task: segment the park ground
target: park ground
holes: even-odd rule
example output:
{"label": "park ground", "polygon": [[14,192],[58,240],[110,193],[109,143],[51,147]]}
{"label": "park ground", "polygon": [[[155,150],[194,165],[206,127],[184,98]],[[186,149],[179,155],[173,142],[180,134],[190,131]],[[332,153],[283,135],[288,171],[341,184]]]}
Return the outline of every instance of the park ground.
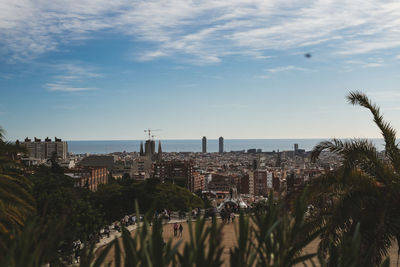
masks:
{"label": "park ground", "polygon": [[[228,267],[229,263],[230,249],[234,247],[237,241],[235,228],[237,228],[238,218],[237,218],[234,223],[228,223],[224,225],[222,233],[223,233],[222,244],[223,248],[224,248],[222,256],[224,263],[223,267]],[[173,245],[180,240],[184,243],[190,240],[188,225],[186,222],[182,222],[183,228],[183,233],[182,237],[174,237],[173,228],[173,224],[171,223],[164,224],[163,229],[163,236],[165,241],[172,239]],[[391,261],[390,267],[394,267],[397,266],[397,254],[398,248],[396,243],[391,248],[389,254]],[[319,240],[315,240],[307,246],[304,251],[305,254],[317,252]],[[112,248],[106,258],[106,263],[113,262],[114,258],[114,251]],[[131,231],[133,236],[137,230],[137,228]],[[182,243],[180,246],[180,252],[184,248]],[[312,266],[308,262],[307,265]],[[317,261],[314,262],[317,263]]]}

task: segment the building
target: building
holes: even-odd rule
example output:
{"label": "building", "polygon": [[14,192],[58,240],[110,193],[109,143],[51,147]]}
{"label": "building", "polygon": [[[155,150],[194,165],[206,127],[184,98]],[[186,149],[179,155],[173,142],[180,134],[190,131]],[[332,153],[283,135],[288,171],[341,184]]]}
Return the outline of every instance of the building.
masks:
{"label": "building", "polygon": [[202,153],[207,153],[207,138],[204,136],[203,135],[202,142]]}
{"label": "building", "polygon": [[152,163],[151,159],[147,156],[140,156],[134,160],[132,166],[132,173],[131,177],[135,179],[136,180],[143,180],[147,179],[151,177],[152,167]]}
{"label": "building", "polygon": [[191,192],[195,192],[199,190],[203,191],[205,187],[205,175],[197,171],[194,171],[192,175],[192,180],[190,184],[191,186],[190,190]]}
{"label": "building", "polygon": [[254,173],[255,172],[252,171],[248,172],[249,180],[249,193],[250,195],[254,195]]}
{"label": "building", "polygon": [[158,152],[156,157],[157,159],[157,161],[162,161],[162,150],[161,141],[159,141],[158,148]]}
{"label": "building", "polygon": [[151,158],[155,155],[155,141],[150,139],[145,142],[145,155]]}
{"label": "building", "polygon": [[208,184],[208,190],[215,191],[229,192],[230,189],[233,184],[231,177],[224,175],[218,174],[214,174],[212,175],[212,179]]}
{"label": "building", "polygon": [[292,192],[294,190],[295,180],[295,173],[292,171],[288,176],[287,174],[286,181],[286,188],[287,192]]}
{"label": "building", "polygon": [[223,153],[224,151],[224,140],[222,136],[219,138],[219,153]]}
{"label": "building", "polygon": [[54,143],[47,137],[43,143],[40,139],[35,137],[33,143],[30,138],[26,138],[21,144],[17,139],[16,143],[21,145],[21,146],[26,148],[27,152],[27,157],[37,159],[49,159],[55,156],[56,158],[61,159],[66,159],[68,154],[68,146],[67,142],[63,141],[60,139],[55,137]]}
{"label": "building", "polygon": [[281,182],[279,176],[275,175],[273,178],[273,190],[277,192],[279,192],[281,188]]}
{"label": "building", "polygon": [[[159,179],[162,183],[167,179],[173,180],[176,178],[185,178],[185,184],[188,190],[194,192],[195,184],[196,181],[193,178],[193,169],[194,165],[192,161],[185,161],[174,160],[170,161],[163,161],[154,163],[153,168],[153,177]],[[204,176],[203,178],[203,188],[204,186]]]}
{"label": "building", "polygon": [[113,178],[117,179],[121,178],[126,174],[128,174],[131,178],[133,175],[133,162],[132,160],[128,161],[124,160],[125,161],[116,161],[113,168],[111,172],[113,177]]}
{"label": "building", "polygon": [[268,196],[268,192],[267,177],[268,171],[266,170],[258,170],[254,171],[254,196]]}
{"label": "building", "polygon": [[[236,175],[231,175],[223,174],[215,173],[217,174],[212,174],[212,179],[208,184],[208,190],[211,190],[217,192],[229,192],[231,188],[237,188],[241,186],[240,183],[240,177]],[[240,192],[240,189],[238,189],[238,192]]]}
{"label": "building", "polygon": [[240,180],[240,187],[238,187],[238,192],[241,194],[248,194],[250,193],[249,186],[249,174],[246,174],[242,176]]}
{"label": "building", "polygon": [[272,189],[273,187],[273,172],[269,172],[268,170],[267,175],[267,187],[268,189]]}
{"label": "building", "polygon": [[78,165],[86,167],[103,167],[107,168],[108,171],[112,171],[112,170],[114,167],[115,161],[115,157],[111,155],[90,155],[90,156],[83,158],[78,164]]}
{"label": "building", "polygon": [[298,144],[294,144],[294,155],[298,155],[298,151],[299,147]]}
{"label": "building", "polygon": [[65,175],[69,176],[73,178],[75,187],[79,187],[86,188],[92,191],[97,191],[98,186],[101,184],[106,184],[108,180],[108,170],[104,167],[81,167],[79,168],[69,169],[65,171]]}

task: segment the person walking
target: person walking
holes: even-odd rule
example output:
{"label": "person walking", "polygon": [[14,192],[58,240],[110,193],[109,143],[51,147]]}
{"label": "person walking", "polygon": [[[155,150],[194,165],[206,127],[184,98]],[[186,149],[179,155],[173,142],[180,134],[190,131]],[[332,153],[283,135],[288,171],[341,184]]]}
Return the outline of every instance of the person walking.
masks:
{"label": "person walking", "polygon": [[178,232],[178,224],[175,222],[173,226],[174,234],[175,238],[177,236]]}
{"label": "person walking", "polygon": [[180,224],[179,229],[179,236],[182,237],[183,228],[182,224]]}

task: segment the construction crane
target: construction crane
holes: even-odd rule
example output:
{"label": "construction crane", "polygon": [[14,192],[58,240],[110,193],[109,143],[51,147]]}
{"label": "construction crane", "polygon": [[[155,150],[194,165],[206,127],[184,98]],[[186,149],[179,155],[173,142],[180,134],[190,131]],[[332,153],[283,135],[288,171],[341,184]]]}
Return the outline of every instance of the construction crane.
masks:
{"label": "construction crane", "polygon": [[144,132],[147,132],[148,136],[148,139],[151,140],[151,136],[152,137],[155,135],[152,136],[151,133],[152,132],[156,131],[160,131],[162,129],[153,129],[147,128],[149,129],[145,129]]}

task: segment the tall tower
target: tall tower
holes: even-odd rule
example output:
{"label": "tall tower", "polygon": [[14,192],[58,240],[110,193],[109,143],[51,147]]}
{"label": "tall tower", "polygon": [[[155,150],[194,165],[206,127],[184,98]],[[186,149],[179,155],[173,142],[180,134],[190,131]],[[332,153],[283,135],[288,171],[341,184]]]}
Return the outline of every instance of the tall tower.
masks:
{"label": "tall tower", "polygon": [[151,154],[152,156],[155,155],[155,141],[153,140],[151,140]]}
{"label": "tall tower", "polygon": [[154,140],[149,140],[151,139],[147,140],[146,139],[145,146],[145,155],[148,156],[152,157],[155,153],[155,144]]}
{"label": "tall tower", "polygon": [[298,144],[294,144],[294,155],[295,157],[298,153]]}
{"label": "tall tower", "polygon": [[143,146],[143,142],[141,142],[140,145],[140,156],[144,156]]}
{"label": "tall tower", "polygon": [[224,149],[224,140],[222,136],[219,138],[219,153],[223,153]]}
{"label": "tall tower", "polygon": [[203,135],[202,142],[202,153],[207,153],[207,138],[204,136]]}
{"label": "tall tower", "polygon": [[161,141],[159,141],[158,148],[158,152],[157,157],[158,161],[161,161],[162,159],[162,152]]}

